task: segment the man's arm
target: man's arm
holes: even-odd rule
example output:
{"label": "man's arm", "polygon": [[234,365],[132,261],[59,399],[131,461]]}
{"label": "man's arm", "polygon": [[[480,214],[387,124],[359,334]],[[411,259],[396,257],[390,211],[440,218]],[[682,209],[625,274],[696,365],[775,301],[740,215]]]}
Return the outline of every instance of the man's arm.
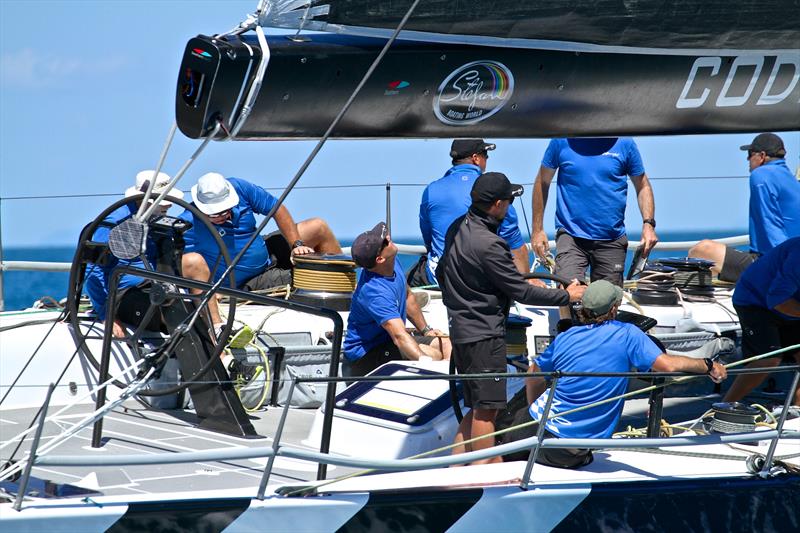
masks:
{"label": "man's arm", "polygon": [[754,230],[758,237],[761,245],[768,243],[770,247],[776,246],[789,238],[777,196],[763,180],[763,176],[757,175],[751,180],[750,193],[750,205],[757,207],[751,209],[751,215],[754,219]]}
{"label": "man's arm", "polygon": [[800,301],[794,298],[790,298],[785,301],[779,304],[774,307],[775,310],[786,315],[796,317],[800,317]]}
{"label": "man's arm", "polygon": [[511,250],[514,265],[520,273],[525,274],[530,272],[529,256],[527,247],[524,243],[523,245],[515,249]]}
{"label": "man's arm", "polygon": [[[526,398],[529,405],[538,399],[544,392],[547,388],[547,383],[545,378],[536,376],[538,377],[533,377],[527,378],[525,382],[526,392]],[[528,367],[528,373],[541,372],[535,362]]]}
{"label": "man's arm", "polygon": [[430,253],[431,250],[432,242],[432,230],[430,221],[430,217],[428,209],[428,200],[429,190],[427,187],[423,193],[419,211],[419,223],[424,245]]}
{"label": "man's arm", "polygon": [[[649,180],[646,173],[636,176],[631,176],[630,178],[634,185],[637,195],[637,199],[643,220],[655,220],[654,194]],[[654,227],[648,223],[643,223],[642,230],[641,244],[643,255],[646,257],[658,241]]]}
{"label": "man's arm", "polygon": [[390,336],[392,341],[398,348],[403,356],[409,360],[419,360],[421,356],[425,355],[422,351],[417,343],[407,331],[405,327],[405,323],[399,318],[393,318],[381,324]]}
{"label": "man's arm", "polygon": [[705,359],[698,359],[681,356],[662,353],[655,360],[651,368],[657,372],[682,372],[702,374],[708,374],[710,379],[717,383],[722,382],[727,376],[726,367],[715,361],[709,373]]}
{"label": "man's arm", "polygon": [[543,218],[548,196],[550,185],[557,171],[541,164],[534,183],[533,189],[532,212],[533,210],[532,247],[534,253],[543,259],[547,256],[549,249],[548,239],[543,227]]}
{"label": "man's arm", "polygon": [[[282,204],[275,214],[274,218],[279,230],[291,247],[300,237],[297,226],[287,208]],[[313,249],[307,246],[299,246],[291,250],[292,255],[299,255],[313,253]]]}

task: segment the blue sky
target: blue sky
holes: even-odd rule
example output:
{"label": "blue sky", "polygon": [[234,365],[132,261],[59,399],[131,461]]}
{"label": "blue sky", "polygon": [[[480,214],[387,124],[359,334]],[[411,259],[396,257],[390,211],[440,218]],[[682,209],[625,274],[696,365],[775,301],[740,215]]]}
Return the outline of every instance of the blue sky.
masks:
{"label": "blue sky", "polygon": [[[154,167],[174,116],[174,86],[185,41],[197,34],[219,32],[231,28],[255,8],[256,0],[19,1],[0,0],[0,117],[0,217],[3,246],[43,246],[75,243],[79,230],[116,197],[76,199],[14,200],[10,197],[118,193],[130,186],[137,171]],[[754,137],[747,135],[636,138],[655,189],[660,232],[745,233],[747,222],[747,164],[738,147]],[[449,140],[329,141],[299,184],[303,187],[338,184],[426,183],[441,176],[449,166]],[[313,147],[311,142],[212,143],[178,186],[185,191],[205,172],[214,171],[247,179],[266,187],[284,187]],[[318,215],[327,219],[340,238],[351,238],[384,217],[384,187],[358,189],[296,190],[286,203],[296,220]],[[496,140],[498,147],[489,160],[489,169],[505,172],[514,182],[532,182],[547,140]],[[393,197],[394,237],[418,238],[417,211],[422,187],[395,187]],[[199,143],[178,135],[164,170],[173,175]],[[800,152],[800,133],[781,134],[787,146],[789,166],[795,170]],[[641,219],[631,196],[627,225],[632,234],[638,233]],[[546,227],[552,232],[554,200],[545,215]],[[530,186],[522,200],[530,220]]]}

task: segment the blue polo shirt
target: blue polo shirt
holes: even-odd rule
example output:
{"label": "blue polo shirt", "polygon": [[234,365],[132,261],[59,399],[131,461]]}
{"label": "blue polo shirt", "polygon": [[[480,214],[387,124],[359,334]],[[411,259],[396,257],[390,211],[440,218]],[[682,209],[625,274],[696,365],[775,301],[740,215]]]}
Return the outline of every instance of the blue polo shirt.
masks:
{"label": "blue polo shirt", "polygon": [[[647,371],[662,352],[648,337],[632,324],[623,323],[613,320],[596,325],[574,326],[558,336],[548,348],[536,360],[537,366],[544,372],[558,371],[571,372],[627,372],[634,368],[640,371]],[[557,436],[568,438],[607,438],[612,435],[622,411],[625,400],[621,399],[564,416],[557,415],[572,409],[624,394],[627,389],[627,378],[608,378],[562,377],[558,381],[546,428]],[[530,405],[531,418],[540,420],[551,388]]]}
{"label": "blue polo shirt", "polygon": [[800,318],[789,316],[774,310],[775,306],[782,303],[791,298],[800,300],[800,236],[785,241],[772,249],[749,266],[738,280],[732,300],[735,306],[753,306],[771,310],[786,319],[800,320]]}
{"label": "blue polo shirt", "polygon": [[776,159],[763,164],[752,171],[750,177],[749,224],[750,246],[751,251],[763,254],[789,238],[800,236],[800,184],[789,169],[784,159]]}
{"label": "blue polo shirt", "polygon": [[405,323],[406,319],[406,283],[404,273],[399,261],[396,257],[393,276],[387,277],[362,268],[356,288],[353,295],[344,342],[344,355],[350,361],[358,360],[374,347],[388,342],[392,339],[381,325],[392,319],[399,318]]}
{"label": "blue polo shirt", "polygon": [[[232,209],[231,218],[221,225],[212,225],[218,232],[232,259],[240,252],[257,228],[256,214],[266,215],[276,203],[277,199],[263,188],[244,180],[236,178],[227,178],[239,196],[239,204]],[[212,234],[202,222],[195,222],[190,211],[186,210],[179,217],[193,223],[192,228],[184,234],[186,245],[185,252],[198,252],[204,257],[210,269],[214,269],[215,262],[219,259],[220,264],[214,271],[214,281],[218,280],[227,267],[225,261],[220,257],[218,248]],[[237,287],[241,287],[253,277],[262,273],[270,264],[269,254],[263,238],[257,238],[234,269]]]}
{"label": "blue polo shirt", "polygon": [[[108,251],[108,262],[103,266],[91,264],[87,265],[85,273],[85,290],[91,301],[95,314],[102,320],[106,319],[109,279],[114,269],[119,266],[130,266],[144,269],[146,265],[138,258],[131,260],[119,259]],[[135,202],[130,202],[115,210],[106,217],[92,236],[93,241],[103,243],[108,242],[110,229],[137,213],[138,209]],[[119,281],[118,290],[138,285],[145,280],[141,277],[125,274]],[[155,269],[156,259],[155,243],[148,239],[146,250],[146,256],[152,268]]]}
{"label": "blue polo shirt", "polygon": [[[474,183],[481,173],[480,166],[469,164],[455,165],[441,178],[429,184],[423,192],[419,213],[420,228],[424,243],[428,251],[427,271],[428,279],[437,284],[435,270],[444,251],[445,234],[453,221],[466,213],[471,203],[470,193]],[[511,205],[498,230],[498,235],[507,242],[512,251],[526,244],[519,229],[516,210]]]}
{"label": "blue polo shirt", "polygon": [[636,143],[630,138],[594,138],[572,139],[551,139],[544,155],[541,165],[558,171],[557,178],[556,227],[574,237],[606,241],[618,239],[625,234],[624,218],[627,199],[627,176],[639,176],[646,173]]}

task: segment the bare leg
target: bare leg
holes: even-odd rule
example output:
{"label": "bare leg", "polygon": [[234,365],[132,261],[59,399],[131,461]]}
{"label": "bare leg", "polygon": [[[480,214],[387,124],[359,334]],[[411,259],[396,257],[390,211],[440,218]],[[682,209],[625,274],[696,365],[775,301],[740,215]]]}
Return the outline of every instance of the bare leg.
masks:
{"label": "bare leg", "polygon": [[[723,401],[728,402],[740,401],[743,398],[756,387],[769,375],[765,373],[759,373],[757,374],[741,374],[737,376],[731,387],[727,392]],[[746,365],[746,368],[762,368],[778,366],[780,362],[780,358],[771,358],[754,362]]]}
{"label": "bare leg", "polygon": [[316,253],[329,254],[341,254],[342,250],[340,245],[334,234],[326,222],[320,218],[312,218],[299,222],[297,225],[298,232],[305,245],[314,249]]}
{"label": "bare leg", "polygon": [[688,251],[688,256],[694,258],[706,259],[714,262],[714,266],[710,267],[713,275],[719,276],[721,270],[723,265],[726,253],[726,247],[724,244],[711,240],[706,239],[699,242]]}
{"label": "bare leg", "polygon": [[471,439],[473,415],[474,410],[470,410],[463,418],[458,428],[454,441],[455,446],[450,453],[454,455],[467,452],[472,450],[472,444],[463,444],[464,440]]}
{"label": "bare leg", "polygon": [[[471,428],[472,429],[471,438],[479,437],[493,433],[495,430],[495,421],[498,411],[495,409],[473,409],[474,413]],[[486,449],[494,446],[495,442],[494,436],[490,436],[471,443],[472,451],[476,451]],[[495,463],[503,462],[501,457],[494,457],[492,458],[475,461],[471,463],[473,465]]]}
{"label": "bare leg", "polygon": [[429,345],[420,344],[419,346],[422,352],[429,356],[434,360],[449,360],[452,352],[452,345],[449,338],[445,337],[438,337]]}
{"label": "bare leg", "polygon": [[[198,281],[209,282],[211,276],[209,268],[203,256],[198,253],[188,253],[183,255],[182,260],[182,269],[184,277]],[[212,326],[222,322],[219,313],[217,301],[215,296],[208,301],[208,310],[213,323]],[[199,294],[203,292],[198,289],[190,289],[190,293],[195,294]]]}

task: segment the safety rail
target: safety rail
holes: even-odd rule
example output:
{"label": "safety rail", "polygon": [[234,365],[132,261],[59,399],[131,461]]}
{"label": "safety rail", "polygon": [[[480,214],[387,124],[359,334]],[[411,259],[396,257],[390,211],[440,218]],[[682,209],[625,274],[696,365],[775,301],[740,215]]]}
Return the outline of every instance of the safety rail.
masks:
{"label": "safety rail", "polygon": [[[281,457],[349,468],[369,469],[361,473],[380,471],[410,471],[440,468],[487,459],[525,450],[529,450],[529,457],[519,486],[524,490],[530,489],[533,465],[540,450],[546,448],[618,449],[643,449],[744,443],[769,440],[770,444],[758,475],[764,477],[770,476],[777,442],[782,439],[800,439],[800,432],[783,430],[793,396],[800,380],[800,365],[786,365],[776,367],[731,369],[727,372],[731,377],[740,374],[793,372],[794,376],[781,412],[774,429],[744,433],[699,435],[662,438],[615,438],[593,439],[569,438],[543,439],[542,433],[550,414],[550,401],[544,410],[536,436],[480,450],[454,455],[427,457],[422,454],[410,458],[377,460],[357,458],[281,445],[281,438],[290,409],[291,400],[296,386],[301,383],[318,383],[453,380],[476,380],[519,377],[519,373],[473,374],[463,375],[418,375],[343,377],[299,377],[293,378],[272,445],[239,449],[223,448],[191,452],[181,452],[150,455],[122,455],[102,457],[90,455],[37,455],[33,450],[28,457],[25,472],[20,481],[20,488],[26,484],[33,466],[66,467],[84,466],[105,467],[132,465],[157,465],[261,458],[268,459],[259,484],[257,498],[264,499],[276,457]],[[676,372],[614,372],[600,373],[578,372],[536,372],[525,376],[551,378],[551,399],[560,379],[568,377],[671,378],[692,379],[706,376]],[[323,485],[335,482],[318,476],[318,484],[305,484],[288,490],[306,495]],[[639,396],[644,390],[627,393],[621,397]],[[37,434],[44,422],[43,415],[38,421]],[[15,506],[18,510],[22,500],[19,495]],[[649,388],[667,387],[667,383]],[[42,408],[45,413],[48,406],[46,401]],[[562,416],[575,410],[557,413]],[[329,433],[323,440],[331,438]]]}

